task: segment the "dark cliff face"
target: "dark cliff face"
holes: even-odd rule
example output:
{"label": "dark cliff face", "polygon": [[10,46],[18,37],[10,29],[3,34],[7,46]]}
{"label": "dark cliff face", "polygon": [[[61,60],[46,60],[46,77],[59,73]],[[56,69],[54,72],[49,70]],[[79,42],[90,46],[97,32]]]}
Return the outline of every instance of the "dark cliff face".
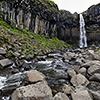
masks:
{"label": "dark cliff face", "polygon": [[[75,16],[74,16],[68,11],[63,10],[59,10],[58,7],[53,1],[49,0],[2,0],[0,4],[0,9],[2,16],[3,14],[3,19],[9,24],[14,25],[14,26],[22,28],[27,29],[35,33],[42,34],[52,37],[52,36],[56,36],[60,39],[64,40],[68,39],[73,36],[74,38],[73,31],[73,27],[77,27],[78,25],[77,26],[78,21],[77,18],[74,18]],[[76,16],[77,17],[77,13]]]}
{"label": "dark cliff face", "polygon": [[86,30],[88,38],[88,40],[98,41],[96,40],[100,41],[100,4],[96,4],[98,5],[94,5],[88,8],[88,10],[84,12],[83,13],[85,20],[86,26]]}
{"label": "dark cliff face", "polygon": [[[68,11],[64,10],[59,10],[58,7],[53,1],[49,0],[1,0],[0,5],[0,16],[3,15],[3,18],[8,24],[25,29],[27,29],[35,33],[40,34],[47,35],[45,36],[50,37],[54,36],[60,38],[58,39],[67,40],[72,39],[79,40],[79,33],[80,35],[79,28],[79,14],[76,13],[72,14]],[[96,5],[94,5],[89,8],[88,9],[87,11],[83,12],[84,17],[86,25],[86,29],[88,40],[100,40],[99,38],[100,36],[100,4]]]}

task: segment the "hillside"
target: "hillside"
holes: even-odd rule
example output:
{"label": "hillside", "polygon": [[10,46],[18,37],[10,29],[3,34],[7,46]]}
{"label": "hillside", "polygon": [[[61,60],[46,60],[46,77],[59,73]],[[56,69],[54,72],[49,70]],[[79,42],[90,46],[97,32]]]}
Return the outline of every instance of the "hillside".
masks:
{"label": "hillside", "polygon": [[0,20],[0,47],[4,47],[4,48],[8,49],[8,54],[5,56],[9,56],[7,57],[12,56],[10,55],[14,52],[18,52],[23,55],[26,54],[40,54],[44,52],[44,53],[48,51],[52,51],[54,49],[60,49],[70,46],[64,42],[56,38],[47,38],[46,36],[37,34],[29,31],[29,30],[18,28],[17,28],[13,26],[9,25],[1,19]]}

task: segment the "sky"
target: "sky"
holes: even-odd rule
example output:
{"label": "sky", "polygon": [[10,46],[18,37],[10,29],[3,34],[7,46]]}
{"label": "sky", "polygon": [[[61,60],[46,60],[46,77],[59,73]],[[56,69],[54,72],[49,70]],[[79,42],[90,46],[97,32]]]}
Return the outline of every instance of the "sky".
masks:
{"label": "sky", "polygon": [[100,3],[100,0],[51,0],[53,1],[58,5],[59,9],[64,9],[71,12],[72,13],[76,12],[80,13],[86,10],[91,6],[95,4],[96,4]]}

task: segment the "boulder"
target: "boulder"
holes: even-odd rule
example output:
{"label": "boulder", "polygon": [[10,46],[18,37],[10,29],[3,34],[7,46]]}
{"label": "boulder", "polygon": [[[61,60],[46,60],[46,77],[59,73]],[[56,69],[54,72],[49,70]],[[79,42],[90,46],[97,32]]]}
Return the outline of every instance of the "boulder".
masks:
{"label": "boulder", "polygon": [[74,86],[80,86],[78,85],[86,86],[90,83],[89,82],[86,77],[81,74],[76,74],[78,75],[73,76],[71,80],[71,82],[73,85]]}
{"label": "boulder", "polygon": [[76,75],[76,71],[75,73],[74,69],[70,68],[67,70],[67,73],[71,78]]}
{"label": "boulder", "polygon": [[79,73],[85,76],[86,76],[86,68],[82,67],[84,68],[79,69]]}
{"label": "boulder", "polygon": [[88,50],[87,55],[88,53],[88,59],[92,60],[93,59],[94,51],[95,50]]}
{"label": "boulder", "polygon": [[66,94],[60,92],[58,93],[54,96],[54,100],[70,100]]}
{"label": "boulder", "polygon": [[6,50],[4,48],[0,48],[0,53],[1,55],[6,54]]}
{"label": "boulder", "polygon": [[73,53],[69,52],[68,55],[68,59],[70,60],[75,57],[75,53]]}
{"label": "boulder", "polygon": [[76,65],[72,67],[77,73],[78,73],[78,72],[80,68],[81,67]]}
{"label": "boulder", "polygon": [[89,93],[92,95],[93,99],[94,100],[100,100],[100,91],[95,91],[89,90]]}
{"label": "boulder", "polygon": [[43,82],[37,82],[39,83],[29,85],[27,86],[23,86],[19,88],[18,88],[13,92],[12,97],[11,95],[12,100],[53,100],[52,93],[51,89],[49,87],[45,81],[41,81]]}
{"label": "boulder", "polygon": [[82,60],[79,58],[77,58],[76,61],[77,64],[82,64]]}
{"label": "boulder", "polygon": [[89,80],[94,81],[99,81],[100,83],[100,74],[98,73],[96,73],[92,75],[89,79]]}
{"label": "boulder", "polygon": [[88,54],[93,55],[94,54],[94,50],[88,50]]}
{"label": "boulder", "polygon": [[100,50],[96,51],[98,52],[95,52],[93,56],[94,56],[94,59],[99,60],[100,60]]}
{"label": "boulder", "polygon": [[91,75],[93,75],[95,73],[100,73],[100,64],[93,64],[95,65],[91,65],[88,69],[88,73]]}
{"label": "boulder", "polygon": [[87,90],[83,89],[76,89],[72,94],[71,92],[72,100],[93,100]]}
{"label": "boulder", "polygon": [[74,91],[74,87],[70,86],[66,84],[65,83],[62,89],[62,91],[66,94],[70,94]]}
{"label": "boulder", "polygon": [[28,71],[26,74],[27,80],[31,83],[37,82],[41,81],[45,79],[45,77],[42,73],[35,70],[30,70],[32,71]]}
{"label": "boulder", "polygon": [[87,68],[91,66],[96,64],[100,64],[100,61],[96,60],[91,60],[93,61],[88,61],[80,66],[83,67]]}
{"label": "boulder", "polygon": [[87,88],[88,86],[89,93],[93,96],[93,100],[100,100],[100,83],[99,82],[95,82],[91,81],[88,85]]}
{"label": "boulder", "polygon": [[2,68],[12,65],[14,63],[9,59],[3,59],[1,60],[0,61],[0,68]]}
{"label": "boulder", "polygon": [[19,57],[20,55],[20,53],[16,52],[13,53],[13,54],[15,57]]}

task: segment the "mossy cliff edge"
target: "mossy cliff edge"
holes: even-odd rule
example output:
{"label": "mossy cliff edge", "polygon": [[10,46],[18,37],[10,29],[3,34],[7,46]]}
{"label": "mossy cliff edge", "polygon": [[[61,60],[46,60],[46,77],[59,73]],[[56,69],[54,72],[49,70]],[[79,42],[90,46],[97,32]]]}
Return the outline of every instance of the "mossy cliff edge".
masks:
{"label": "mossy cliff edge", "polygon": [[[47,37],[53,37],[51,36],[57,37],[62,40],[77,40],[76,43],[79,39],[79,33],[80,35],[79,28],[79,15],[80,14],[76,13],[73,14],[68,11],[64,10],[59,10],[58,6],[53,1],[49,0],[1,0],[0,5],[0,10],[1,14],[0,15],[3,16],[3,20],[4,20],[10,25],[12,25],[18,28],[27,29],[32,32],[39,34],[44,35]],[[100,31],[98,31],[100,27],[100,22],[99,18],[100,12],[100,4],[96,4],[98,5],[94,5],[89,8],[88,9],[87,11],[83,12],[86,24],[86,29],[88,41],[94,40],[92,41],[99,40],[100,40],[98,37],[100,36]],[[96,27],[94,32],[94,30],[94,28],[90,28],[92,27]]]}

